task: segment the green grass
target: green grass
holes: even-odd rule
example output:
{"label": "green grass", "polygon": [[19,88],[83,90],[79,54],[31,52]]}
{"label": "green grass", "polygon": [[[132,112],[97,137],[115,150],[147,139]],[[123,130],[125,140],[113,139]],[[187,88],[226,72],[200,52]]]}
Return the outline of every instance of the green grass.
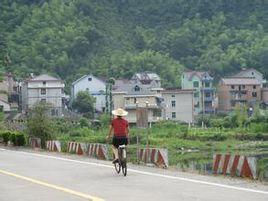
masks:
{"label": "green grass", "polygon": [[[129,156],[133,162],[137,161],[136,153],[137,149],[137,137],[139,140],[139,147],[146,147],[147,135],[149,136],[149,143],[150,147],[159,148],[164,148],[168,149],[170,165],[176,165],[179,163],[186,163],[190,161],[205,162],[211,161],[213,153],[235,153],[248,151],[251,152],[256,149],[263,149],[268,148],[268,141],[253,141],[250,139],[255,139],[257,135],[256,133],[249,133],[244,129],[226,129],[212,128],[206,129],[198,128],[188,129],[187,126],[171,123],[166,123],[168,124],[157,125],[147,130],[134,128],[131,128],[131,144],[129,147]],[[60,134],[56,135],[57,139],[66,143],[69,141],[73,141],[91,143],[106,143],[106,136],[108,132],[108,128],[102,128],[95,130],[88,128],[75,128],[70,130],[67,134]],[[197,152],[190,152],[194,150]]]}

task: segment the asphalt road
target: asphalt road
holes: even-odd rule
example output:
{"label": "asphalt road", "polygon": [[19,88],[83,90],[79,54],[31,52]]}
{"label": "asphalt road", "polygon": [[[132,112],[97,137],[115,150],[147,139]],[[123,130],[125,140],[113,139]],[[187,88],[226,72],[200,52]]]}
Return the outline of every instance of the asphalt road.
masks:
{"label": "asphalt road", "polygon": [[0,201],[67,201],[90,200],[99,201],[103,200],[120,201],[134,201],[138,200],[155,201],[171,200],[178,201],[268,201],[268,186],[255,182],[236,179],[226,179],[222,177],[206,176],[159,169],[130,165],[127,177],[115,173],[114,169],[110,162],[93,160],[85,157],[80,157],[53,153],[39,152],[32,152],[28,150],[10,150],[0,147]]}

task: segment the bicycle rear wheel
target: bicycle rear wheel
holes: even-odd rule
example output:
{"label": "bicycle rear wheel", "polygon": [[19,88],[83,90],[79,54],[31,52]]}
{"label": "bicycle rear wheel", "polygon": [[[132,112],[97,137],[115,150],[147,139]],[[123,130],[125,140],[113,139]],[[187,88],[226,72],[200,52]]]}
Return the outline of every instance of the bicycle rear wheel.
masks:
{"label": "bicycle rear wheel", "polygon": [[114,163],[114,166],[117,173],[119,174],[121,170],[121,166],[120,163],[116,162],[118,163]]}
{"label": "bicycle rear wheel", "polygon": [[127,163],[128,162],[124,161],[122,163],[122,172],[125,177],[127,174]]}

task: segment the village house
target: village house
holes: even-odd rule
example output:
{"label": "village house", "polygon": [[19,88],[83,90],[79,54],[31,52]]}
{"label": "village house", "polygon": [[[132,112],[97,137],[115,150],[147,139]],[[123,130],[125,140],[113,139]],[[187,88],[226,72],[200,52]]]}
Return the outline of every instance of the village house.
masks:
{"label": "village house", "polygon": [[86,91],[95,98],[96,101],[94,106],[97,112],[101,112],[99,113],[105,112],[106,102],[106,82],[90,74],[91,75],[86,75],[73,82],[71,86],[71,102],[73,102],[74,101],[76,97],[78,92],[82,91]]}
{"label": "village house", "polygon": [[64,107],[63,103],[64,93],[64,89],[65,85],[63,81],[59,79],[45,74],[34,77],[33,76],[29,79],[25,80],[22,85],[21,93],[22,99],[22,111],[23,113],[27,113],[29,109],[33,108],[35,105],[41,102],[46,103],[50,106],[50,115],[53,116],[62,116],[62,112]]}
{"label": "village house", "polygon": [[158,121],[162,118],[162,101],[161,92],[164,88],[161,88],[161,79],[157,74],[149,72],[138,73],[134,74],[130,80],[120,79],[122,80],[116,80],[113,89],[113,108],[118,108],[120,107],[124,109],[128,112],[127,118],[130,123],[136,123],[137,121],[136,116],[137,108],[146,108],[148,112],[148,122],[151,123]]}
{"label": "village house", "polygon": [[201,113],[206,114],[214,113],[215,111],[215,106],[214,102],[215,96],[215,89],[213,86],[213,77],[210,76],[208,72],[192,71],[187,71],[182,73],[181,84],[182,89],[189,90],[194,90],[194,102],[193,100],[194,108],[194,114],[197,115]]}
{"label": "village house", "polygon": [[17,92],[17,87],[18,83],[14,81],[13,76],[11,73],[5,73],[0,83],[0,110],[1,110],[7,113],[11,111],[16,110],[18,109],[19,97],[18,90]]}
{"label": "village house", "polygon": [[233,110],[237,106],[245,105],[246,107],[252,106],[261,101],[261,87],[262,83],[258,79],[251,77],[231,77],[229,78],[222,78],[219,83],[218,88],[218,111],[221,112],[225,112]]}
{"label": "village house", "polygon": [[193,97],[194,91],[192,90],[171,89],[170,89],[167,89],[162,92],[162,95],[164,103],[163,114],[163,118],[166,120],[170,120],[183,122],[188,123],[193,123],[194,119],[194,112],[193,101],[194,101]]}
{"label": "village house", "polygon": [[122,108],[129,112],[126,118],[130,123],[135,123],[138,121],[137,120],[136,116],[137,108],[142,108],[147,109],[148,113],[148,121],[149,123],[153,123],[158,121],[162,119],[162,99],[160,96],[153,94],[128,94],[124,92],[113,92],[113,102],[114,108]]}
{"label": "village house", "polygon": [[233,76],[231,77],[234,77],[239,78],[237,77],[246,78],[254,78],[258,80],[261,84],[262,87],[266,82],[262,73],[253,68],[243,68],[242,70]]}
{"label": "village house", "polygon": [[143,73],[138,73],[134,74],[130,80],[131,87],[129,92],[128,93],[156,93],[160,94],[163,89],[161,86],[161,80],[159,76],[155,73],[149,72],[141,72]]}

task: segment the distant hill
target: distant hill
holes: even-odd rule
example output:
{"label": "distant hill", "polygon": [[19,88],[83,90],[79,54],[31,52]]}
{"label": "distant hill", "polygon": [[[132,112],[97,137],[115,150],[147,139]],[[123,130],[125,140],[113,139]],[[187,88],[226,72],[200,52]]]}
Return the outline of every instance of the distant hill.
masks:
{"label": "distant hill", "polygon": [[138,71],[154,71],[162,77],[164,86],[179,86],[181,73],[185,68],[201,70],[208,70],[216,77],[232,74],[245,67],[252,67],[258,69],[268,78],[268,1],[264,0],[152,0],[49,0],[2,0],[0,6],[0,70],[14,72],[17,76],[22,77],[32,72],[37,74],[45,72],[55,74],[66,80],[68,84],[83,74],[90,73],[101,76],[123,77],[128,78]]}

